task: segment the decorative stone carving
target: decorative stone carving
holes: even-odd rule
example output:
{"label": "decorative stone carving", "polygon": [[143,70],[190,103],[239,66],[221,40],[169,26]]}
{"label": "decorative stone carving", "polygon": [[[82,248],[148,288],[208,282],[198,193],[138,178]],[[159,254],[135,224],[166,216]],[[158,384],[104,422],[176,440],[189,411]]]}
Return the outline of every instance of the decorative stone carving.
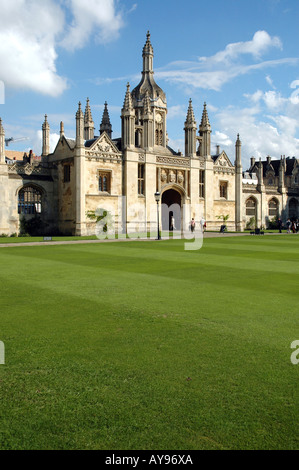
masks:
{"label": "decorative stone carving", "polygon": [[167,174],[165,170],[162,170],[161,173],[161,180],[164,184],[167,180]]}
{"label": "decorative stone carving", "polygon": [[190,167],[190,159],[186,157],[183,158],[171,157],[157,156],[156,158],[156,162],[174,166],[182,166],[187,168]]}
{"label": "decorative stone carving", "polygon": [[177,178],[177,182],[181,185],[182,185],[184,181],[184,177],[182,173],[183,172],[178,172]]}
{"label": "decorative stone carving", "polygon": [[168,181],[171,183],[175,183],[176,181],[176,175],[174,171],[170,171],[168,178]]}

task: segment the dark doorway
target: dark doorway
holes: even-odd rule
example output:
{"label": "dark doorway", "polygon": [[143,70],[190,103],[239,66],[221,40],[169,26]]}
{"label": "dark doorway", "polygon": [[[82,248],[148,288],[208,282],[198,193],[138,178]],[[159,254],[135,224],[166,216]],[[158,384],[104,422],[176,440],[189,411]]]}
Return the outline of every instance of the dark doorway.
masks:
{"label": "dark doorway", "polygon": [[169,189],[162,194],[162,230],[171,231],[176,231],[181,229],[181,197],[180,193],[173,189]]}
{"label": "dark doorway", "polygon": [[298,216],[298,203],[296,199],[292,198],[289,202],[289,218],[293,221],[297,220]]}

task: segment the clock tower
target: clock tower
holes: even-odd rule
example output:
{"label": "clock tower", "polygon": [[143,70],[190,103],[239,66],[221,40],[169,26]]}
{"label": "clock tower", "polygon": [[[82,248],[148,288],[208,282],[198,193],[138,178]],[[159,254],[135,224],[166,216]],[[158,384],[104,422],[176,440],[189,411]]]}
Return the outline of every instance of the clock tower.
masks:
{"label": "clock tower", "polygon": [[154,53],[150,38],[150,34],[148,31],[146,42],[143,49],[143,64],[142,77],[140,82],[131,92],[133,106],[135,110],[135,141],[136,147],[147,149],[158,147],[166,147],[167,143],[166,134],[166,123],[167,105],[166,96],[164,92],[156,83],[154,79],[153,62]]}

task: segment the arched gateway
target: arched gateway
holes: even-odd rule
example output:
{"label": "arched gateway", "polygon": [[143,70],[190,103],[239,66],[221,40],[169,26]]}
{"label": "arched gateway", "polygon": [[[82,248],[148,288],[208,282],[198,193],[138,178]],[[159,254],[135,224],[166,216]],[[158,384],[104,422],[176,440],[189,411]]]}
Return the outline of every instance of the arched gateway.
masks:
{"label": "arched gateway", "polygon": [[162,197],[162,230],[181,230],[181,224],[182,224],[181,220],[182,216],[181,217],[182,207],[182,197],[179,191],[175,189],[171,188],[163,192]]}

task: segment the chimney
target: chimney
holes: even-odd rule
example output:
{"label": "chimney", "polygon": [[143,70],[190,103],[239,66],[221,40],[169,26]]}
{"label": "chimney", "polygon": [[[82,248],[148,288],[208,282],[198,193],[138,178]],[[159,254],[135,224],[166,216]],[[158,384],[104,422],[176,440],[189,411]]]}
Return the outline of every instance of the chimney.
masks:
{"label": "chimney", "polygon": [[255,157],[251,157],[250,159],[251,165],[251,169],[255,164]]}

